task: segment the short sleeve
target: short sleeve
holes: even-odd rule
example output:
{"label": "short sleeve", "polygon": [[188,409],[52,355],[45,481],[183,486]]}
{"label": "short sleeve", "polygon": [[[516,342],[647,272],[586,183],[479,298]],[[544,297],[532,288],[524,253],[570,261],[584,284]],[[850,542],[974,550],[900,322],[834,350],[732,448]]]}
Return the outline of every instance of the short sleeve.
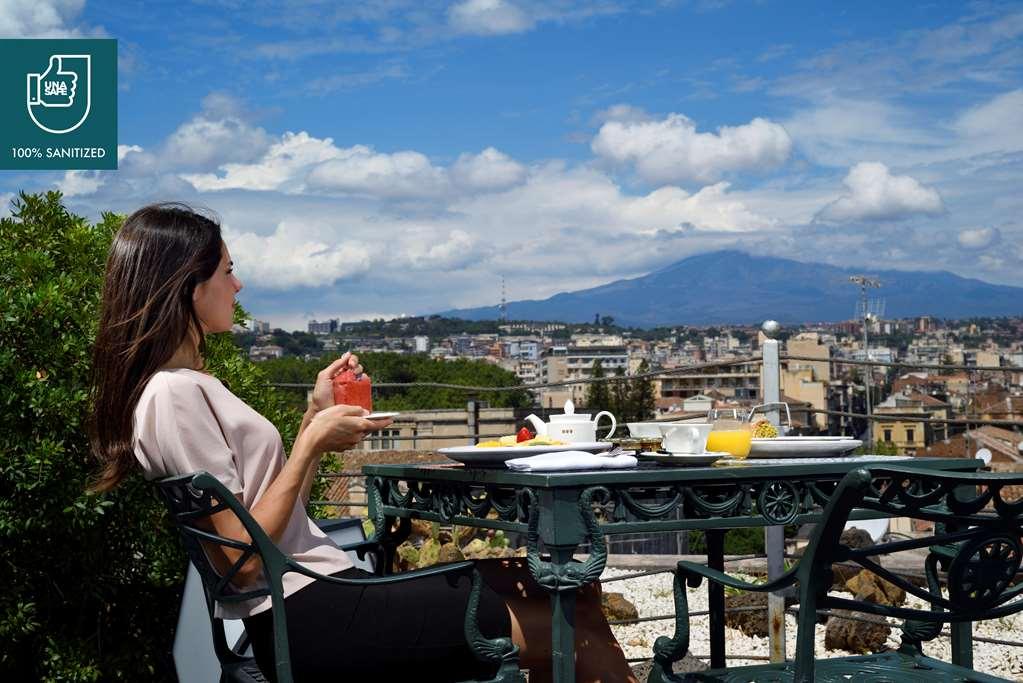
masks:
{"label": "short sleeve", "polygon": [[200,386],[194,381],[157,375],[151,380],[159,383],[139,406],[136,413],[137,455],[143,466],[154,477],[177,475],[204,470],[215,477],[232,493],[239,494],[243,489],[234,454],[228,445],[209,398]]}

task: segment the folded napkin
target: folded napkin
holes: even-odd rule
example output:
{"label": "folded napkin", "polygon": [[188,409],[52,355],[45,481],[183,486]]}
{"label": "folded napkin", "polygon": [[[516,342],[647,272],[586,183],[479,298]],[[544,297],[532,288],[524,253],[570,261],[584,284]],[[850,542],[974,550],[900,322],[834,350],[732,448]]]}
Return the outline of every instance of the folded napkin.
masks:
{"label": "folded napkin", "polygon": [[506,464],[508,468],[515,471],[532,472],[629,468],[637,466],[637,458],[630,455],[619,454],[604,455],[575,450],[571,451],[552,452],[538,455],[507,460]]}

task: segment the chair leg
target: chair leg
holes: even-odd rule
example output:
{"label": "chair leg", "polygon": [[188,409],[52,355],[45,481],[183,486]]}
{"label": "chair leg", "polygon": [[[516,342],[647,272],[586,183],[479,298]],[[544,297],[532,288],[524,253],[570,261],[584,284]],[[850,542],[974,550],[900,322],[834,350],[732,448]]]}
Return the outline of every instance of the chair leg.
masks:
{"label": "chair leg", "polygon": [[972,622],[950,623],[951,639],[951,648],[952,662],[957,665],[969,669],[973,669],[973,651]]}
{"label": "chair leg", "polygon": [[817,599],[808,584],[801,584],[795,657],[794,683],[813,683],[814,679],[816,612]]}
{"label": "chair leg", "polygon": [[473,569],[471,589],[467,606],[464,627],[465,636],[470,648],[479,661],[499,664],[498,671],[488,683],[525,683],[525,678],[519,666],[519,650],[510,637],[490,639],[483,636],[478,626],[478,612],[482,586],[482,577],[477,569]]}
{"label": "chair leg", "polygon": [[671,638],[661,636],[657,638],[653,646],[654,656],[647,683],[675,683],[682,680],[673,673],[673,664],[681,659],[689,649],[690,629],[688,609],[688,601],[685,581],[680,570],[674,571],[673,588],[675,607],[675,635]]}

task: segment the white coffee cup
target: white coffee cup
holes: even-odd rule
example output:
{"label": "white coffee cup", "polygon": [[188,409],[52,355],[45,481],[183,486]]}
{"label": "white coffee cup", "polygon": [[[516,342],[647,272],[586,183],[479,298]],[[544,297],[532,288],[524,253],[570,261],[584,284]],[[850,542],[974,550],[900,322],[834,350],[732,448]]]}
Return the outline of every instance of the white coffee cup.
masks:
{"label": "white coffee cup", "polygon": [[705,452],[707,441],[713,425],[709,423],[684,423],[682,424],[671,424],[659,425],[662,438],[662,448],[674,454],[701,454]]}
{"label": "white coffee cup", "polygon": [[631,422],[627,424],[631,438],[650,438],[657,439],[661,438],[661,434],[660,427],[665,423],[647,422]]}

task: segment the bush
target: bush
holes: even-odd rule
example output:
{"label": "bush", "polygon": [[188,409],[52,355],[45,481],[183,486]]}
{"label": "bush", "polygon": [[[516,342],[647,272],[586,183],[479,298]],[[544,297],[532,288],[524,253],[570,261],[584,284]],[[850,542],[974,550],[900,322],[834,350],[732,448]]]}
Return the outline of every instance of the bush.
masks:
{"label": "bush", "polygon": [[[0,491],[0,586],[0,670],[5,680],[84,681],[109,680],[175,680],[170,652],[186,560],[161,505],[140,476],[131,477],[111,495],[91,495],[84,490],[95,467],[84,426],[88,413],[88,380],[106,253],[121,218],[106,213],[96,225],[65,210],[58,192],[42,195],[22,195],[12,203],[12,216],[0,221]],[[238,354],[228,334],[209,339],[209,367],[231,390],[277,425],[289,446],[300,417],[283,407],[260,370]]]}

